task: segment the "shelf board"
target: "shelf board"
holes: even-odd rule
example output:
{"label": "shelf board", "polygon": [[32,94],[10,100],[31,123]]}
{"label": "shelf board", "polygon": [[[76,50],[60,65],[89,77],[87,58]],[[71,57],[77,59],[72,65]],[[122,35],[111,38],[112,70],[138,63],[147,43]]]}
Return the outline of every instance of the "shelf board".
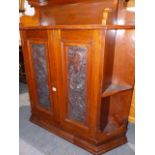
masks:
{"label": "shelf board", "polygon": [[106,97],[114,95],[118,93],[130,90],[134,89],[130,86],[125,86],[113,84],[109,85],[109,87],[102,93],[102,97]]}

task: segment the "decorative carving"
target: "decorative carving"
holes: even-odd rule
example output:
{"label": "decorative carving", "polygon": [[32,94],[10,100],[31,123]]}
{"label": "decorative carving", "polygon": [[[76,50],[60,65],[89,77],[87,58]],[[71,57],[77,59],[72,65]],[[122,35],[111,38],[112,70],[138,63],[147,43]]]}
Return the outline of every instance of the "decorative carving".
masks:
{"label": "decorative carving", "polygon": [[84,123],[85,119],[86,105],[86,75],[87,69],[86,71],[87,65],[87,49],[86,47],[70,46],[68,48],[68,76],[69,86],[68,90],[69,94],[69,117],[81,122]]}
{"label": "decorative carving", "polygon": [[24,6],[25,0],[19,0],[19,12],[24,12],[25,10]]}
{"label": "decorative carving", "polygon": [[39,100],[39,104],[44,107],[47,108],[51,107],[50,106],[50,102],[48,90],[48,86],[47,71],[46,56],[46,52],[45,45],[43,44],[32,44],[32,51],[34,67],[35,73],[35,77],[37,85],[37,91]]}
{"label": "decorative carving", "polygon": [[107,24],[107,21],[109,13],[113,10],[109,8],[105,8],[103,12],[103,15],[102,24],[105,25]]}

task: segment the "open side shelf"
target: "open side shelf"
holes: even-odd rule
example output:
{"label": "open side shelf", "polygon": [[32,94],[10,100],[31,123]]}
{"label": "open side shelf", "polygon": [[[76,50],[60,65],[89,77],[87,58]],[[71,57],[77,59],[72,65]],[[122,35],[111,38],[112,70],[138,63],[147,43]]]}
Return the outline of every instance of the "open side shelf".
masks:
{"label": "open side shelf", "polygon": [[114,95],[118,93],[130,90],[134,89],[130,86],[125,86],[113,84],[109,85],[109,87],[102,93],[102,97],[106,97]]}

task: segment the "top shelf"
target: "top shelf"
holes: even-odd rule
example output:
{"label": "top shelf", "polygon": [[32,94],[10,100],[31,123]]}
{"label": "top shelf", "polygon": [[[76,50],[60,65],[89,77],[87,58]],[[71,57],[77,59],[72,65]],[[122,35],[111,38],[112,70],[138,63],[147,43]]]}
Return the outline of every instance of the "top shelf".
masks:
{"label": "top shelf", "polygon": [[130,86],[125,86],[113,84],[112,84],[110,85],[109,86],[102,94],[102,97],[106,97],[114,95],[119,93],[122,92],[134,89]]}

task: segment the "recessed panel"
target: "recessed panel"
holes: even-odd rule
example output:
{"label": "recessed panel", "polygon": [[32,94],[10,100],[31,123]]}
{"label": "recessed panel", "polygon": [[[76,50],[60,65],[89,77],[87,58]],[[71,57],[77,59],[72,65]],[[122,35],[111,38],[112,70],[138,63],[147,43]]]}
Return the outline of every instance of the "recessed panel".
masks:
{"label": "recessed panel", "polygon": [[86,88],[87,88],[86,84],[87,66],[87,48],[83,46],[68,46],[67,50],[67,55],[68,63],[67,67],[68,71],[68,90],[69,108],[69,117],[82,123],[86,122],[85,121],[86,111]]}
{"label": "recessed panel", "polygon": [[49,108],[50,106],[50,102],[48,88],[48,83],[47,70],[46,53],[46,48],[44,44],[32,44],[32,51],[33,61],[35,76],[36,81],[37,91],[39,102],[40,105],[46,108]]}

